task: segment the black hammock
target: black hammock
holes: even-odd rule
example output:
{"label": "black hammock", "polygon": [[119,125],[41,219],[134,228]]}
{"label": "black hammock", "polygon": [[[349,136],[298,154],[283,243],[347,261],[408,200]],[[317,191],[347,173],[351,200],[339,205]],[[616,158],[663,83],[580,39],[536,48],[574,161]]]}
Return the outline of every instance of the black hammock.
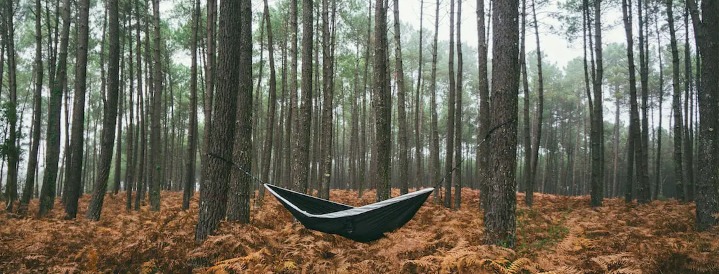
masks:
{"label": "black hammock", "polygon": [[369,242],[381,238],[385,232],[389,232],[401,227],[411,219],[435,188],[428,188],[379,202],[359,207],[354,207],[318,198],[268,184],[263,184],[293,216],[308,229],[339,235],[360,242]]}

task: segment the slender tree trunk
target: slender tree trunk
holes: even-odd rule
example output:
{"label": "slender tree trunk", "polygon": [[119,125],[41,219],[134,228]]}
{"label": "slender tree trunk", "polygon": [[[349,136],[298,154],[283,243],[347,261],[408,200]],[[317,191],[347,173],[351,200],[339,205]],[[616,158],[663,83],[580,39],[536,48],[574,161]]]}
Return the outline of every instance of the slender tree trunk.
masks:
{"label": "slender tree trunk", "polygon": [[527,72],[526,55],[526,25],[527,27],[526,18],[526,8],[527,0],[522,0],[521,27],[520,25],[521,30],[520,40],[521,40],[519,57],[520,67],[524,97],[523,100],[523,142],[524,148],[523,171],[523,185],[520,185],[520,190],[523,186],[525,193],[525,202],[528,206],[530,204],[526,202],[530,199],[530,191],[533,192],[534,188],[534,184],[529,182],[533,180],[531,177],[532,172],[531,167],[532,152],[531,133],[531,121],[529,113],[530,104],[529,93],[529,84]]}
{"label": "slender tree trunk", "polygon": [[454,29],[455,25],[454,18],[454,8],[455,2],[454,0],[450,0],[449,43],[448,78],[449,78],[449,82],[447,102],[448,106],[447,111],[447,129],[445,163],[444,200],[444,206],[447,208],[451,208],[452,204],[451,193],[453,176],[452,175],[454,164],[453,165],[454,139],[454,133],[455,129],[454,125],[455,121],[455,100],[456,86],[454,68],[454,56],[455,46]]}
{"label": "slender tree trunk", "polygon": [[189,210],[190,199],[194,196],[196,173],[195,175],[198,132],[197,103],[197,61],[198,31],[200,23],[200,0],[195,0],[192,12],[192,26],[190,42],[191,54],[190,83],[190,109],[188,133],[188,138],[187,159],[184,176],[183,197],[182,210]]}
{"label": "slender tree trunk", "polygon": [[[430,148],[431,172],[432,184],[436,187],[434,184],[439,184],[441,177],[440,173],[439,150],[438,118],[437,109],[437,87],[436,82],[438,51],[438,43],[439,9],[440,1],[436,0],[435,13],[434,35],[432,47],[432,64],[430,80],[430,86],[431,94],[430,107],[431,115],[430,132],[431,144]],[[440,191],[436,190],[434,194],[435,201],[439,202],[437,196]]]}
{"label": "slender tree trunk", "polygon": [[517,99],[519,78],[518,53],[519,30],[518,25],[518,0],[494,1],[493,25],[495,30],[493,37],[493,65],[492,86],[493,90],[491,109],[493,119],[492,126],[497,128],[490,138],[490,144],[494,151],[490,156],[491,172],[489,189],[484,216],[485,235],[484,242],[488,244],[493,244],[514,247],[516,239],[516,223],[515,219],[516,199],[515,190],[516,182],[515,178],[516,162],[517,128]]}
{"label": "slender tree trunk", "polygon": [[161,133],[162,97],[163,82],[162,65],[160,50],[161,48],[160,27],[159,0],[153,0],[153,64],[153,86],[151,120],[149,162],[150,173],[149,186],[149,194],[151,211],[160,211],[160,190],[161,190],[163,166],[162,161],[160,138]]}
{"label": "slender tree trunk", "polygon": [[33,124],[32,122],[33,131],[30,151],[26,175],[25,185],[22,196],[20,206],[21,211],[26,212],[28,204],[32,196],[38,159],[38,152],[41,139],[42,100],[42,88],[44,75],[42,57],[42,28],[41,22],[42,6],[40,0],[35,0],[35,62],[34,70],[35,72],[35,84],[33,98]]}
{"label": "slender tree trunk", "polygon": [[[217,63],[216,59],[217,53],[217,36],[216,32],[217,28],[217,0],[207,0],[207,22],[206,29],[207,35],[206,39],[207,47],[206,52],[205,81],[205,88],[203,109],[204,117],[203,137],[201,153],[201,178],[205,174],[204,172],[207,168],[209,148],[209,141],[210,131],[212,127],[215,91],[217,68]],[[203,177],[200,181],[200,191],[202,191],[202,182],[205,181]]]}
{"label": "slender tree trunk", "polygon": [[68,191],[65,196],[67,197],[65,206],[66,218],[73,219],[76,217],[79,197],[81,194],[81,176],[83,160],[84,130],[85,103],[87,63],[88,41],[89,30],[88,26],[89,10],[89,0],[80,0],[78,3],[79,7],[78,34],[78,38],[75,75],[75,95],[73,105],[73,119],[71,136],[70,155],[70,164],[66,168],[66,176],[65,183]]}
{"label": "slender tree trunk", "polygon": [[[685,196],[679,198],[685,201],[693,201],[693,192],[694,172],[693,163],[694,157],[692,133],[693,129],[691,125],[690,101],[692,90],[692,76],[691,51],[689,41],[689,22],[688,1],[685,1],[684,12],[685,39],[684,56],[684,85],[685,89],[684,98],[684,107],[685,119],[684,128],[682,128],[683,136],[682,141],[683,147],[679,147],[684,150],[683,152],[683,164],[687,164],[683,168],[684,172],[681,176],[686,185],[681,187],[683,193],[685,193]],[[684,190],[686,186],[686,193]]]}
{"label": "slender tree trunk", "polygon": [[[86,214],[86,218],[95,221],[99,220],[107,187],[107,183],[113,156],[113,143],[115,139],[115,132],[117,120],[118,107],[120,47],[119,40],[119,13],[118,0],[110,0],[107,4],[109,27],[109,43],[108,84],[108,91],[106,95],[107,100],[104,105],[101,141],[101,149],[97,171],[97,176],[94,185],[94,190],[90,204]],[[118,158],[120,156],[119,149],[118,151]]]}
{"label": "slender tree trunk", "polygon": [[[538,82],[538,99],[536,112],[536,125],[535,127],[536,131],[533,135],[531,150],[531,164],[530,177],[527,194],[525,197],[525,203],[530,207],[533,203],[533,193],[538,164],[539,146],[541,140],[544,102],[544,87],[542,63],[542,54],[538,28],[538,22],[536,14],[536,1],[532,0],[532,10],[534,25],[537,60]],[[598,37],[596,41],[600,41]]]}
{"label": "slender tree trunk", "polygon": [[[659,103],[658,107],[659,117],[658,126],[656,140],[657,138],[657,151],[655,169],[655,190],[651,198],[652,200],[656,200],[661,195],[663,196],[661,183],[662,179],[661,169],[662,153],[662,116],[664,93],[664,71],[661,48],[661,44],[659,28],[659,22],[658,17],[655,12],[655,26],[657,42],[657,56],[659,60]],[[682,134],[680,130],[678,134]],[[658,9],[658,3],[657,5],[657,11]],[[681,172],[677,174],[682,174]]]}
{"label": "slender tree trunk", "polygon": [[415,158],[416,170],[414,187],[418,188],[423,184],[424,178],[422,154],[423,154],[423,137],[421,125],[422,124],[420,119],[424,120],[421,97],[423,72],[422,68],[424,63],[423,54],[423,19],[424,1],[420,1],[420,16],[418,52],[418,68],[415,98],[415,110],[414,114],[415,130]]}
{"label": "slender tree trunk", "polygon": [[461,164],[462,162],[462,105],[463,65],[462,54],[461,31],[461,12],[462,2],[461,0],[457,2],[457,18],[456,22],[457,36],[457,77],[456,81],[455,108],[455,117],[454,125],[455,129],[454,154],[454,165],[458,167],[453,176],[453,182],[455,190],[454,205],[454,209],[458,210],[461,204],[462,174]]}
{"label": "slender tree trunk", "polygon": [[[269,181],[269,177],[270,165],[272,161],[273,144],[275,121],[276,106],[277,102],[276,95],[277,91],[274,52],[274,44],[272,31],[271,18],[269,11],[268,1],[264,0],[264,20],[266,21],[268,50],[270,70],[269,88],[268,107],[268,120],[266,126],[267,137],[265,137],[264,148],[264,154],[262,157],[262,181],[267,182]],[[261,194],[263,194],[264,187],[260,186],[259,190]],[[262,201],[263,195],[259,195],[259,201]],[[275,171],[279,168],[275,167]]]}
{"label": "slender tree trunk", "polygon": [[639,143],[640,153],[636,155],[638,162],[638,178],[639,184],[637,190],[637,199],[639,203],[648,203],[650,200],[650,188],[648,166],[648,118],[647,114],[648,104],[648,60],[647,53],[645,49],[645,36],[644,32],[645,24],[642,0],[637,0],[637,8],[639,32],[638,37],[639,44],[640,70],[641,94],[641,126]]}
{"label": "slender tree trunk", "polygon": [[[127,30],[129,41],[129,74],[128,78],[129,82],[129,103],[127,106],[129,110],[129,121],[127,126],[128,128],[126,135],[126,162],[125,179],[126,201],[126,205],[125,209],[128,213],[132,207],[132,195],[135,178],[134,176],[135,172],[135,163],[136,159],[135,154],[136,151],[135,146],[135,134],[134,111],[135,107],[134,102],[134,85],[133,77],[135,77],[134,72],[134,57],[132,33],[131,28]],[[132,13],[133,5],[129,4],[128,7],[128,22],[132,22],[130,18]],[[142,89],[138,84],[138,90]]]}
{"label": "slender tree trunk", "polygon": [[293,132],[297,133],[297,126],[298,114],[297,103],[298,97],[297,93],[298,77],[297,73],[298,59],[298,21],[298,7],[297,0],[290,0],[290,14],[289,18],[290,22],[290,47],[289,82],[289,92],[290,96],[287,120],[286,129],[285,128],[286,135],[285,144],[287,144],[285,155],[285,165],[286,169],[283,181],[290,185],[294,190],[300,190],[297,181],[293,181],[294,177],[294,166],[292,160],[295,156],[296,144],[297,140],[293,137]]}
{"label": "slender tree trunk", "polygon": [[400,33],[399,0],[394,0],[394,25],[395,55],[395,66],[396,78],[398,89],[397,88],[398,138],[397,136],[399,145],[398,150],[399,155],[398,168],[399,175],[398,180],[400,183],[400,193],[404,194],[408,193],[409,185],[409,177],[408,179],[409,167],[408,142],[407,129],[406,98],[407,91],[406,90],[403,65],[402,60],[402,55]]}
{"label": "slender tree trunk", "polygon": [[594,25],[595,29],[594,54],[596,62],[593,92],[594,99],[592,132],[594,133],[594,138],[592,138],[592,160],[591,205],[594,207],[601,206],[604,195],[603,191],[604,177],[604,147],[603,136],[604,132],[602,87],[603,77],[602,39],[601,5],[601,1],[594,1]]}
{"label": "slender tree trunk", "polygon": [[[673,133],[674,137],[674,176],[675,180],[674,185],[676,188],[677,198],[686,202],[686,197],[684,194],[684,173],[682,163],[682,138],[684,126],[682,125],[681,92],[679,85],[679,51],[677,47],[676,30],[675,32],[674,22],[673,1],[667,0],[665,4],[667,9],[667,23],[669,26],[669,39],[672,55],[672,111],[674,114],[674,129]],[[684,46],[688,48],[688,44]]]}
{"label": "slender tree trunk", "polygon": [[13,203],[17,200],[18,166],[20,159],[20,153],[17,141],[21,134],[18,134],[17,123],[18,119],[17,114],[18,99],[17,98],[17,71],[15,43],[14,15],[16,11],[11,0],[4,5],[5,10],[1,12],[5,21],[1,23],[4,25],[3,34],[3,42],[7,51],[7,53],[9,102],[5,105],[6,117],[9,130],[9,134],[3,145],[7,155],[8,170],[6,180],[6,210],[10,213],[13,209]]}
{"label": "slender tree trunk", "polygon": [[489,103],[489,90],[487,74],[487,41],[485,31],[485,21],[484,0],[477,0],[477,9],[478,53],[478,69],[479,77],[478,81],[479,93],[479,123],[477,139],[478,145],[476,158],[477,164],[478,178],[480,189],[480,204],[482,209],[487,209],[486,205],[489,183],[489,160],[490,152],[489,142],[485,142],[488,133],[490,120]]}
{"label": "slender tree trunk", "polygon": [[[634,180],[632,169],[636,163],[635,159],[641,156],[641,146],[639,122],[639,113],[637,103],[637,98],[636,81],[634,59],[634,53],[632,27],[632,17],[631,4],[630,0],[623,0],[622,5],[625,31],[627,42],[627,57],[629,73],[630,107],[630,116],[628,149],[627,150],[629,155],[627,163],[630,167],[627,176],[627,182],[625,198],[626,202],[630,202],[634,197],[634,193],[632,183]],[[637,165],[637,169],[641,168]]]}

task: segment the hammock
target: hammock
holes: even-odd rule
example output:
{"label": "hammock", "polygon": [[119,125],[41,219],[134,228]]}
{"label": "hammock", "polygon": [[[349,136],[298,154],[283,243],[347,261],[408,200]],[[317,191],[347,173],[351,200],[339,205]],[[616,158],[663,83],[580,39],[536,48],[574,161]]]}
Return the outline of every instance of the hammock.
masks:
{"label": "hammock", "polygon": [[318,198],[268,184],[263,184],[293,216],[308,229],[339,235],[360,242],[370,242],[381,238],[385,232],[389,232],[401,227],[411,219],[435,188],[428,188],[379,202],[359,207],[354,207]]}

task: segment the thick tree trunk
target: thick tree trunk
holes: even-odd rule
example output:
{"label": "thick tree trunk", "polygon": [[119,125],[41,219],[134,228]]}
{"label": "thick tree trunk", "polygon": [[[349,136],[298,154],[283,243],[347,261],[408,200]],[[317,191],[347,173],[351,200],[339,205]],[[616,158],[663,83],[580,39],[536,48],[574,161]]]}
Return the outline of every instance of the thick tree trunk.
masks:
{"label": "thick tree trunk", "polygon": [[478,68],[479,78],[478,82],[479,92],[479,124],[477,138],[478,145],[476,158],[477,164],[478,178],[480,189],[480,203],[482,209],[486,209],[486,205],[489,182],[489,160],[490,152],[489,142],[485,141],[488,133],[490,120],[489,103],[489,90],[487,74],[487,41],[485,31],[485,21],[484,0],[477,0],[477,9],[478,53]]}
{"label": "thick tree trunk", "polygon": [[231,161],[233,154],[233,149],[227,149],[234,143],[235,131],[235,120],[238,101],[237,91],[240,80],[241,60],[242,54],[238,45],[247,44],[249,40],[242,41],[242,19],[243,7],[248,0],[242,1],[222,1],[220,8],[223,12],[220,14],[218,38],[217,102],[213,106],[214,116],[208,142],[208,148],[207,165],[203,172],[200,196],[200,207],[198,221],[195,232],[195,240],[199,242],[204,241],[218,226],[220,221],[225,217],[227,202],[228,183],[233,167]]}
{"label": "thick tree trunk", "polygon": [[375,43],[374,54],[375,61],[373,67],[374,79],[372,105],[375,113],[375,131],[376,141],[373,154],[376,164],[377,201],[381,201],[390,198],[391,194],[391,186],[390,182],[391,176],[391,108],[391,92],[389,88],[388,61],[387,20],[387,7],[384,0],[377,0],[375,3],[375,26],[374,39]]}
{"label": "thick tree trunk", "polygon": [[604,132],[602,87],[603,77],[602,38],[601,5],[601,1],[598,0],[594,2],[594,25],[595,29],[594,54],[596,63],[593,90],[593,100],[594,105],[592,110],[593,114],[592,131],[594,138],[592,138],[592,165],[591,198],[591,205],[594,207],[601,206],[604,195],[603,191],[604,177],[604,140],[603,136]]}
{"label": "thick tree trunk", "polygon": [[318,195],[320,198],[329,199],[330,182],[332,169],[333,116],[333,88],[332,84],[333,70],[332,66],[333,61],[330,37],[329,4],[328,0],[322,0],[322,55],[323,59],[322,64],[323,85],[322,90],[323,99],[322,103],[321,120],[321,131],[314,134],[319,134],[320,142],[319,148],[321,152],[319,156],[320,170],[320,180],[318,190]]}
{"label": "thick tree trunk", "polygon": [[493,119],[491,127],[498,127],[490,138],[490,145],[495,152],[490,155],[491,172],[484,218],[485,233],[484,243],[514,247],[516,239],[516,222],[515,211],[516,207],[515,180],[516,163],[518,90],[519,77],[518,54],[518,1],[514,0],[494,1],[495,8],[492,23],[494,28],[493,43],[493,57],[492,94],[491,110]]}
{"label": "thick tree trunk", "polygon": [[699,115],[700,119],[699,126],[698,144],[699,164],[698,178],[696,184],[696,230],[705,231],[718,223],[716,215],[719,210],[719,196],[717,189],[719,178],[719,172],[716,168],[719,160],[717,153],[718,140],[717,136],[717,97],[719,97],[719,31],[716,27],[719,22],[719,3],[712,1],[702,1],[701,6],[702,13],[701,18],[695,1],[689,0],[687,2],[691,13],[695,36],[701,58],[701,86],[697,89],[698,93]]}
{"label": "thick tree trunk", "polygon": [[251,171],[253,150],[252,145],[252,121],[253,111],[252,76],[252,30],[251,25],[252,21],[251,4],[249,0],[240,1],[239,25],[229,24],[225,27],[240,28],[240,43],[229,45],[234,46],[239,45],[239,80],[239,91],[236,98],[230,96],[229,100],[237,100],[235,120],[236,126],[234,133],[234,147],[232,151],[232,159],[237,168],[232,168],[232,176],[229,182],[229,189],[227,205],[227,221],[238,221],[242,223],[249,223],[250,219],[249,213],[250,209],[250,193],[252,178],[247,172]]}
{"label": "thick tree trunk", "polygon": [[305,193],[309,190],[308,185],[310,164],[309,160],[311,135],[310,132],[312,117],[312,80],[313,68],[312,64],[313,46],[313,8],[313,0],[303,0],[303,26],[302,49],[302,75],[301,80],[302,100],[300,108],[297,114],[298,125],[296,130],[297,136],[292,155],[294,161],[292,171],[292,180],[295,185],[295,189]]}

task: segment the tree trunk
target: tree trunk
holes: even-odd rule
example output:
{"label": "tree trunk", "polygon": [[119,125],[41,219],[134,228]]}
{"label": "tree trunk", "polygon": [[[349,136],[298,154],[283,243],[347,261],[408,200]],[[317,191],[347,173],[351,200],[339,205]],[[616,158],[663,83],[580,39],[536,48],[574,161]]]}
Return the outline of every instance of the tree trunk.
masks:
{"label": "tree trunk", "polygon": [[487,41],[485,31],[485,21],[484,0],[477,0],[477,8],[478,54],[478,68],[479,78],[478,82],[479,92],[479,123],[477,139],[478,145],[476,159],[477,162],[478,178],[480,189],[480,203],[482,209],[487,209],[486,205],[489,182],[489,160],[490,152],[489,142],[486,141],[488,133],[490,120],[489,103],[489,91],[487,73]]}
{"label": "tree trunk", "polygon": [[423,71],[422,68],[424,63],[423,54],[423,13],[424,1],[420,1],[420,16],[418,52],[418,68],[415,98],[415,110],[414,114],[415,130],[415,158],[416,170],[414,187],[419,188],[423,183],[424,177],[422,157],[423,151],[423,146],[421,122],[424,118],[421,99]]}
{"label": "tree trunk", "polygon": [[[627,163],[629,166],[627,177],[627,182],[625,198],[626,202],[630,202],[634,197],[634,193],[632,183],[634,179],[632,170],[636,163],[635,159],[641,157],[641,144],[639,122],[639,115],[637,103],[637,98],[636,81],[634,59],[634,53],[632,27],[632,18],[631,3],[627,0],[623,0],[622,3],[623,18],[627,43],[627,58],[629,73],[630,107],[630,116],[628,148],[627,150],[629,155]],[[635,168],[640,169],[639,164]]]}
{"label": "tree trunk", "polygon": [[388,53],[387,28],[387,7],[384,0],[377,0],[375,3],[375,28],[374,39],[375,43],[374,56],[375,60],[373,68],[374,76],[373,97],[372,103],[375,114],[375,130],[376,142],[374,149],[373,157],[376,157],[377,191],[376,201],[381,201],[390,198],[391,184],[390,185],[391,173],[391,91],[389,87],[390,80],[387,73],[388,69]]}
{"label": "tree trunk", "polygon": [[[437,87],[436,83],[438,46],[439,7],[441,1],[437,0],[436,2],[434,31],[434,35],[432,47],[432,64],[430,80],[431,99],[430,104],[431,117],[430,130],[431,131],[430,136],[431,139],[430,144],[430,159],[431,167],[430,171],[432,184],[436,187],[436,184],[440,184],[441,174],[439,156],[439,142],[438,125],[437,102]],[[434,190],[434,197],[435,201],[439,202],[438,197],[439,190]]]}
{"label": "tree trunk", "polygon": [[455,2],[454,0],[450,0],[449,42],[448,73],[449,82],[447,102],[448,106],[447,111],[447,129],[445,162],[444,195],[444,206],[451,209],[452,205],[451,193],[453,176],[452,175],[454,166],[453,162],[455,121],[455,97],[456,87],[454,69],[454,54],[455,48],[454,39],[454,8]]}
{"label": "tree trunk", "polygon": [[160,146],[162,103],[163,76],[162,71],[162,64],[160,52],[161,47],[160,28],[159,0],[153,0],[153,62],[154,66],[152,72],[154,81],[153,86],[151,119],[150,142],[150,157],[149,166],[150,170],[149,189],[149,198],[152,211],[160,211],[160,194],[162,179],[163,165],[161,160],[163,158]]}
{"label": "tree trunk", "polygon": [[[209,147],[209,137],[211,134],[210,130],[212,127],[213,115],[217,68],[216,53],[217,55],[217,37],[216,33],[217,23],[217,0],[207,0],[207,21],[206,30],[207,34],[206,41],[207,45],[205,73],[205,88],[203,109],[204,117],[203,139],[201,153],[201,177],[204,176],[204,170],[208,168],[207,164],[210,160],[208,159]],[[200,181],[200,192],[202,189],[203,177]]]}
{"label": "tree trunk", "polygon": [[454,125],[455,129],[454,154],[454,165],[458,167],[453,176],[453,182],[455,190],[454,205],[454,209],[459,210],[461,203],[462,175],[461,171],[462,155],[462,91],[463,79],[462,75],[463,71],[462,48],[461,37],[461,14],[462,0],[458,1],[456,26],[457,32],[457,75],[456,84]]}
{"label": "tree trunk", "polygon": [[234,145],[232,159],[237,168],[232,168],[232,176],[229,182],[229,189],[227,205],[227,221],[238,221],[242,223],[249,223],[250,219],[249,213],[250,209],[250,193],[252,178],[247,172],[251,171],[253,150],[252,143],[252,119],[253,113],[252,68],[252,30],[251,25],[252,21],[251,4],[249,0],[240,1],[239,26],[231,23],[226,27],[240,28],[240,43],[234,43],[230,46],[239,46],[239,91],[236,98],[237,102],[235,119],[236,127],[234,131]]}
{"label": "tree trunk", "polygon": [[182,210],[189,210],[190,200],[194,194],[195,190],[195,183],[196,175],[195,173],[196,163],[198,123],[197,112],[197,44],[200,15],[200,0],[195,0],[192,12],[192,26],[190,42],[191,56],[190,81],[190,109],[189,120],[187,158],[184,177]]}
{"label": "tree trunk", "polygon": [[[683,201],[693,201],[693,195],[694,170],[693,165],[694,156],[693,145],[693,140],[692,136],[693,130],[690,117],[692,116],[689,110],[691,96],[693,83],[692,78],[691,51],[689,46],[685,46],[684,49],[684,84],[685,90],[684,99],[684,105],[685,121],[683,130],[683,147],[680,148],[684,150],[683,155],[684,159],[682,159],[686,165],[682,177],[683,182],[686,182],[686,192],[684,192],[684,186],[682,190],[685,194]],[[689,26],[688,1],[685,1],[684,17],[685,33],[689,33]],[[685,45],[689,45],[689,35],[685,35]]]}
{"label": "tree trunk", "polygon": [[[661,48],[661,44],[658,19],[658,15],[654,12],[655,20],[654,19],[657,42],[657,56],[659,60],[659,90],[658,88],[659,98],[658,107],[659,117],[657,133],[656,137],[657,141],[656,155],[654,191],[651,199],[656,200],[660,195],[663,196],[661,180],[662,181],[661,167],[662,155],[662,116],[664,93],[664,71]],[[659,9],[659,3],[655,8]],[[682,134],[680,130],[678,134]],[[678,61],[677,63],[677,69],[678,67]],[[682,174],[681,172],[677,174]]]}
{"label": "tree trunk", "polygon": [[66,214],[65,218],[72,219],[76,218],[79,197],[81,194],[81,175],[83,159],[84,131],[85,104],[86,82],[88,46],[88,36],[89,0],[79,0],[78,5],[79,16],[78,23],[78,38],[75,75],[75,94],[73,104],[73,118],[70,145],[70,163],[66,168],[66,175],[65,184],[67,187],[65,210]]}
{"label": "tree trunk", "polygon": [[484,243],[514,247],[516,239],[516,219],[515,214],[516,204],[515,185],[517,130],[517,108],[519,75],[518,56],[518,1],[514,0],[494,1],[493,25],[494,29],[493,42],[493,56],[492,95],[491,110],[493,119],[492,126],[497,128],[490,140],[490,145],[494,151],[490,157],[491,169],[490,182],[484,217],[485,234]]}
{"label": "tree trunk", "polygon": [[39,144],[41,140],[42,99],[43,72],[42,51],[42,33],[41,22],[42,6],[40,0],[35,0],[35,61],[35,87],[33,97],[33,117],[32,128],[33,128],[31,145],[26,175],[25,185],[20,203],[20,208],[23,212],[27,210],[27,206],[32,196],[35,179],[35,171],[37,168]]}
{"label": "tree trunk", "polygon": [[[94,190],[86,216],[90,220],[97,221],[100,217],[105,194],[107,190],[107,185],[113,154],[113,143],[115,139],[115,129],[117,121],[119,85],[119,67],[120,55],[119,32],[119,13],[118,0],[111,0],[107,3],[109,27],[109,37],[108,82],[108,88],[106,96],[107,100],[104,105],[101,141],[101,149],[97,171],[97,176],[94,185]],[[120,150],[118,150],[118,157],[120,157]]]}
{"label": "tree trunk", "polygon": [[536,1],[532,0],[532,9],[534,25],[537,59],[538,81],[538,99],[536,113],[536,125],[535,127],[536,131],[533,135],[533,143],[531,146],[531,162],[530,177],[527,194],[525,197],[525,203],[530,207],[533,203],[533,194],[538,163],[539,149],[539,145],[541,140],[544,102],[544,86],[542,65],[542,54],[538,28],[538,22],[536,14]]}
{"label": "tree trunk", "polygon": [[237,92],[237,85],[240,81],[240,77],[242,50],[236,46],[250,42],[250,40],[242,40],[242,22],[243,7],[248,0],[242,1],[222,1],[219,8],[223,11],[220,15],[218,35],[219,39],[218,44],[217,101],[213,106],[213,119],[208,142],[208,150],[207,165],[203,172],[200,196],[200,207],[198,221],[195,232],[195,241],[202,242],[218,227],[219,223],[225,216],[227,203],[229,175],[233,169],[231,161],[233,154],[233,149],[227,149],[233,144],[235,135],[235,120],[238,101]]}
{"label": "tree trunk", "polygon": [[640,139],[639,143],[641,152],[636,155],[638,162],[638,178],[639,184],[637,190],[637,199],[639,203],[648,203],[650,200],[650,187],[648,167],[648,117],[647,113],[648,105],[648,61],[647,52],[645,49],[645,33],[644,35],[645,24],[642,0],[637,0],[637,8],[639,32],[638,37],[639,44],[640,70],[641,94],[641,122]]}
{"label": "tree trunk", "polygon": [[[129,103],[127,106],[129,110],[129,121],[127,126],[128,128],[126,135],[126,162],[125,179],[126,201],[126,211],[129,212],[132,207],[132,195],[134,182],[135,166],[136,157],[135,156],[136,151],[135,146],[135,131],[134,112],[135,108],[134,101],[134,83],[133,79],[134,75],[133,44],[132,33],[131,29],[128,29],[129,43],[129,74],[128,78],[129,82]],[[128,5],[128,22],[132,21],[130,20],[133,5]],[[138,90],[142,89],[138,84]],[[140,66],[138,61],[138,68]]]}
{"label": "tree trunk", "polygon": [[302,95],[302,102],[298,113],[297,140],[292,156],[294,160],[292,171],[293,181],[295,185],[295,189],[306,193],[308,190],[308,179],[310,164],[309,160],[310,146],[310,132],[312,117],[312,81],[313,68],[312,64],[313,36],[313,0],[303,0],[303,26],[302,49],[302,81],[301,85]]}
{"label": "tree trunk", "polygon": [[594,54],[596,62],[593,90],[594,101],[593,110],[592,131],[594,137],[591,141],[592,145],[592,165],[591,198],[591,206],[596,207],[601,206],[604,195],[603,191],[604,177],[604,147],[603,136],[604,132],[602,87],[603,75],[602,40],[601,5],[601,1],[594,1],[594,25],[595,29]]}
{"label": "tree trunk", "polygon": [[719,92],[719,31],[716,27],[719,22],[719,3],[711,1],[702,1],[701,6],[702,13],[701,18],[695,0],[687,1],[691,14],[696,40],[701,58],[701,88],[697,88],[698,94],[699,114],[700,120],[698,141],[699,163],[698,161],[699,175],[696,184],[696,230],[705,231],[718,223],[716,215],[719,210],[719,196],[717,189],[719,178],[719,172],[716,168],[719,160],[717,156],[717,114],[716,109]]}
{"label": "tree trunk", "polygon": [[400,33],[399,0],[394,0],[394,25],[395,55],[395,65],[396,79],[398,88],[397,91],[398,135],[399,171],[398,181],[400,182],[400,193],[404,194],[408,193],[409,185],[409,180],[408,176],[409,170],[408,142],[407,131],[406,96],[407,92],[406,90],[403,65],[402,60],[402,55]]}
{"label": "tree trunk", "polygon": [[17,128],[17,107],[18,103],[17,96],[17,71],[15,43],[14,15],[16,11],[11,0],[4,5],[3,17],[6,21],[2,23],[6,29],[2,29],[4,38],[3,42],[7,51],[8,78],[9,102],[4,106],[9,130],[8,131],[9,135],[4,141],[5,151],[7,155],[8,170],[6,180],[6,210],[10,213],[13,209],[13,203],[17,198],[18,166],[20,159],[20,151],[17,140],[20,138]]}
{"label": "tree trunk", "polygon": [[530,127],[531,121],[529,113],[530,104],[529,93],[529,84],[527,72],[526,55],[526,9],[527,0],[522,0],[521,29],[520,41],[521,39],[519,58],[523,89],[524,96],[523,101],[523,117],[524,121],[523,126],[523,142],[524,148],[523,171],[523,178],[524,182],[520,184],[520,192],[523,186],[525,193],[525,202],[529,207],[530,194],[531,190],[533,193],[534,184],[529,182],[533,180],[531,176],[532,172],[531,167],[532,153],[531,132]]}
{"label": "tree trunk", "polygon": [[[268,1],[264,0],[264,18],[266,21],[268,50],[270,70],[269,88],[268,107],[268,119],[266,127],[267,136],[265,138],[264,149],[264,154],[262,157],[262,181],[267,182],[269,181],[269,177],[270,165],[272,161],[273,144],[275,121],[276,106],[277,102],[276,95],[277,91],[274,52],[274,44],[272,31],[271,18],[269,11]],[[264,193],[264,187],[261,185],[259,189],[260,193]],[[262,201],[264,195],[259,195],[259,200]],[[275,167],[275,173],[279,169],[276,165]]]}

